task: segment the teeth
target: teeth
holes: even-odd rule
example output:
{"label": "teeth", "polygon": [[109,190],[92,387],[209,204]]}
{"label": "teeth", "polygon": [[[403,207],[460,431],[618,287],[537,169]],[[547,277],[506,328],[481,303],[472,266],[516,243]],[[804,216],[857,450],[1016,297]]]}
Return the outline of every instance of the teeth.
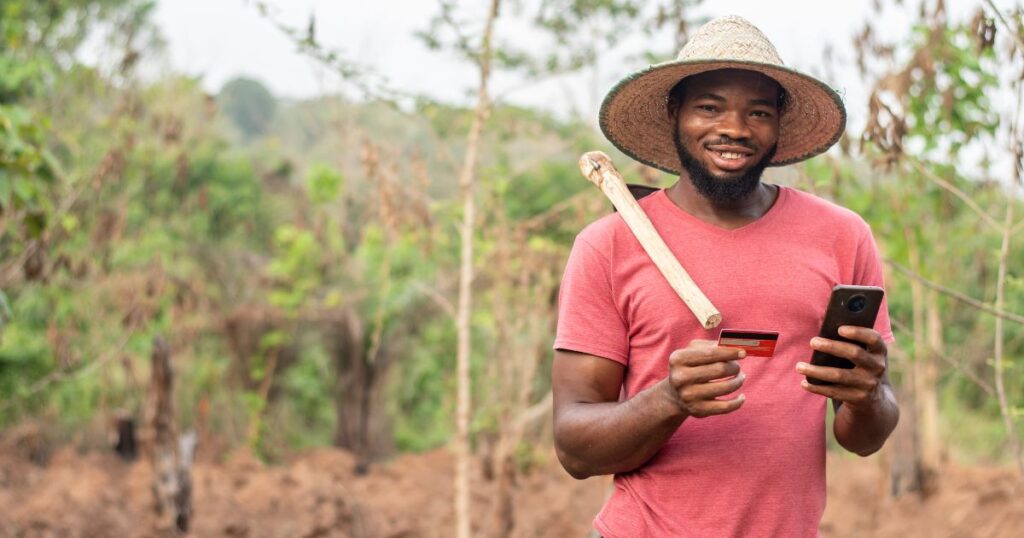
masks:
{"label": "teeth", "polygon": [[743,156],[742,154],[733,152],[719,152],[719,153],[723,158],[732,160],[736,160],[742,158]]}

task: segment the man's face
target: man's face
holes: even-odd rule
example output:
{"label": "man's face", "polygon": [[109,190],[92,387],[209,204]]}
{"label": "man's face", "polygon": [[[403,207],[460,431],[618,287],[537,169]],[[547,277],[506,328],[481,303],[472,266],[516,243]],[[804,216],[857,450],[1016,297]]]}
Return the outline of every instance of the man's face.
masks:
{"label": "man's face", "polygon": [[755,190],[759,183],[761,174],[775,153],[779,129],[779,85],[772,79],[751,71],[728,69],[699,74],[686,79],[685,94],[678,108],[675,142],[682,163],[698,191],[713,201],[726,203],[740,200]]}

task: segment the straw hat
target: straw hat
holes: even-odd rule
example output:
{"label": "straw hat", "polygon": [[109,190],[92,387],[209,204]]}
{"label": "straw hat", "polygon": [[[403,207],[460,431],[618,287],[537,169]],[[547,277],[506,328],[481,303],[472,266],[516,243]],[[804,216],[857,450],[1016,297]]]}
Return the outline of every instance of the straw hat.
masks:
{"label": "straw hat", "polygon": [[675,61],[653,65],[622,80],[607,94],[600,111],[600,126],[606,137],[623,152],[641,162],[670,173],[679,174],[682,167],[673,140],[673,130],[677,127],[666,109],[669,92],[682,78],[709,71],[728,68],[743,69],[761,73],[777,81],[787,92],[787,101],[781,114],[778,149],[769,166],[781,166],[801,161],[823,152],[839,139],[845,128],[846,112],[840,96],[823,82],[784,66],[776,50],[763,33],[748,21],[738,16],[727,16],[710,21],[699,29],[685,45]]}

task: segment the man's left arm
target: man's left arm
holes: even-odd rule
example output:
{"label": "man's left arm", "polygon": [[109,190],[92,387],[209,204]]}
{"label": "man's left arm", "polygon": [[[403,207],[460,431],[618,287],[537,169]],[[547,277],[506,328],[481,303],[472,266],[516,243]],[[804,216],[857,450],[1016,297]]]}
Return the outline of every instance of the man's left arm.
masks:
{"label": "man's left arm", "polygon": [[796,368],[798,373],[834,383],[831,385],[815,385],[803,380],[800,385],[807,391],[828,397],[838,404],[834,425],[834,432],[837,442],[846,449],[862,456],[867,456],[879,450],[896,426],[899,418],[899,410],[888,375],[887,362],[887,344],[875,329],[851,326],[844,326],[839,329],[840,336],[866,344],[864,348],[854,344],[816,337],[811,340],[811,348],[850,360],[855,366],[851,369],[834,368],[799,362]]}

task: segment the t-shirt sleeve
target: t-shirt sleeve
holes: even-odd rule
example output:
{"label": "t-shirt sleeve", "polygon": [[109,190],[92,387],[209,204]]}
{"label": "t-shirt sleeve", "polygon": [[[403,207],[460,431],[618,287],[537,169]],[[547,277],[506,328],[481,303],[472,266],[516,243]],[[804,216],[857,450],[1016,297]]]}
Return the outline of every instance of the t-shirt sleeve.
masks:
{"label": "t-shirt sleeve", "polygon": [[616,306],[611,283],[610,259],[580,235],[576,240],[570,253],[559,291],[558,319],[554,349],[574,351],[610,359],[625,365],[628,361],[628,335],[626,325]]}
{"label": "t-shirt sleeve", "polygon": [[[857,258],[855,262],[854,284],[884,287],[884,279],[880,253],[869,227],[865,223],[865,230],[857,250]],[[888,308],[888,289],[876,317],[875,329],[887,343],[892,344],[895,340],[892,330]]]}

